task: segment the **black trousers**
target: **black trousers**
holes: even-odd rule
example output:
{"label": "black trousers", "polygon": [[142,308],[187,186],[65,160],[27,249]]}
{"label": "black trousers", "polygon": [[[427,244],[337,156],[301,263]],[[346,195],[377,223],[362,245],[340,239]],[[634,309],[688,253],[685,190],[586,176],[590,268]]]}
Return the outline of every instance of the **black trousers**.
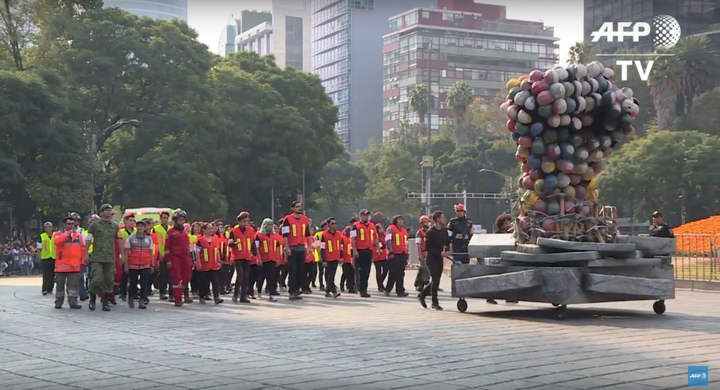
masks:
{"label": "black trousers", "polygon": [[408,254],[396,254],[388,260],[388,266],[389,272],[388,279],[385,291],[390,292],[395,287],[397,294],[403,294],[405,291],[404,285],[405,269],[408,259]]}
{"label": "black trousers", "polygon": [[323,267],[322,262],[316,262],[318,279],[319,286],[323,286],[326,284],[325,273],[325,267]]}
{"label": "black trousers", "polygon": [[51,258],[41,259],[42,283],[42,288],[41,292],[51,293],[53,290],[55,282],[55,271],[54,273],[55,265],[55,259]]}
{"label": "black trousers", "polygon": [[138,283],[140,288],[139,295],[141,302],[143,302],[148,299],[149,291],[150,293],[152,269],[147,268],[138,270],[132,268],[125,273],[127,276],[127,281],[126,285],[128,290],[128,299],[135,299],[138,295]]}
{"label": "black trousers", "polygon": [[261,266],[256,264],[252,265],[249,265],[248,272],[249,270],[248,277],[248,295],[254,295],[254,290],[257,289],[260,293],[260,284]]}
{"label": "black trousers", "polygon": [[314,282],[315,275],[317,272],[317,267],[315,262],[311,262],[309,263],[304,263],[304,273],[305,277],[303,286],[303,290],[310,291],[311,283]]}
{"label": "black trousers", "polygon": [[200,292],[199,285],[200,287],[199,273],[200,272],[193,268],[190,283],[190,290],[191,292],[196,294]]}
{"label": "black trousers", "polygon": [[438,297],[437,297],[440,281],[443,271],[443,261],[442,257],[438,256],[434,256],[429,254],[427,258],[427,265],[430,271],[431,277],[431,283],[426,286],[421,293],[422,298],[428,296],[426,295],[431,295],[433,304],[438,306]]}
{"label": "black trousers", "polygon": [[242,300],[247,299],[247,291],[249,275],[249,260],[235,260],[234,265],[236,273],[236,277],[234,289],[234,297],[238,297]]}
{"label": "black trousers", "polygon": [[280,266],[281,270],[279,281],[280,281],[280,286],[286,288],[288,287],[289,267],[287,260],[286,261],[281,267]]}
{"label": "black trousers", "polygon": [[123,270],[123,274],[122,274],[118,290],[118,294],[122,297],[127,297],[128,290],[129,272],[127,272]]}
{"label": "black trousers", "polygon": [[221,272],[220,270],[211,270],[207,271],[197,271],[198,282],[198,286],[201,299],[205,297],[210,295],[210,289],[212,286],[212,294],[214,299],[220,299],[220,287],[219,280]]}
{"label": "black trousers", "polygon": [[358,250],[358,257],[355,261],[355,265],[357,272],[358,282],[358,289],[360,293],[367,293],[372,262],[372,250]]}
{"label": "black trousers", "polygon": [[348,262],[342,264],[342,270],[341,287],[344,279],[349,292],[353,292],[357,290],[356,277],[356,273],[354,268],[352,264]]}
{"label": "black trousers", "polygon": [[291,253],[287,260],[289,280],[289,293],[296,295],[300,293],[304,285],[305,273],[305,260],[306,254],[305,250],[291,250]]}
{"label": "black trousers", "polygon": [[169,287],[170,282],[169,273],[166,262],[163,258],[159,265],[159,272],[156,283],[156,287],[159,291],[161,295],[167,295],[168,291],[172,291]]}
{"label": "black trousers", "polygon": [[282,265],[278,264],[275,269],[275,281],[276,287],[278,286],[282,286],[284,285],[284,281],[280,279],[283,273],[283,269],[285,268],[284,264]]}
{"label": "black trousers", "polygon": [[232,282],[232,278],[235,270],[234,266],[231,262],[231,264],[223,264],[221,270],[221,275],[222,275],[220,279],[221,285],[224,289],[229,291],[231,287]]}
{"label": "black trousers", "polygon": [[338,261],[327,261],[325,267],[323,267],[321,262],[321,269],[325,268],[325,277],[326,275],[325,284],[325,292],[336,294],[337,292],[337,287],[335,284],[336,275],[338,267]]}
{"label": "black trousers", "polygon": [[375,270],[376,282],[377,282],[378,290],[382,291],[386,288],[384,286],[386,277],[388,277],[389,269],[389,260],[379,260],[377,261],[373,261],[374,266]]}
{"label": "black trousers", "polygon": [[[278,263],[274,261],[269,261],[267,262],[263,262],[261,268],[263,278],[267,289],[270,296],[278,296],[276,276],[278,269]],[[261,282],[258,286],[258,291],[260,294],[260,289],[263,287]]]}

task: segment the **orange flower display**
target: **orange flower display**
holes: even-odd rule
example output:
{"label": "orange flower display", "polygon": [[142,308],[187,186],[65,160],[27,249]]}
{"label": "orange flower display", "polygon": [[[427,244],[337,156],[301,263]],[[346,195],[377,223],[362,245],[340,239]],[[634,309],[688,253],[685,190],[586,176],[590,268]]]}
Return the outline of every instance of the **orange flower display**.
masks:
{"label": "orange flower display", "polygon": [[689,222],[672,229],[677,238],[676,247],[676,252],[681,253],[708,254],[715,250],[715,246],[714,239],[720,235],[720,216],[713,216],[708,218]]}

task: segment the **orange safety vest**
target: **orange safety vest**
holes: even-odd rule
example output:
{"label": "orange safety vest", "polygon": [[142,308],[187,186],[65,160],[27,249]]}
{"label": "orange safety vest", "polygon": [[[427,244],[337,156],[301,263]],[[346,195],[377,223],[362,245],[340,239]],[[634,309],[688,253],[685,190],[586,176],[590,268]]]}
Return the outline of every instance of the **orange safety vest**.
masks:
{"label": "orange safety vest", "polygon": [[197,262],[197,269],[199,272],[216,271],[220,269],[221,262],[220,261],[220,239],[214,236],[212,236],[208,242],[207,236],[202,236],[198,238],[197,243],[201,250]]}
{"label": "orange safety vest", "polygon": [[420,233],[421,237],[421,240],[417,243],[420,247],[420,251],[424,254],[428,253],[427,252],[425,248],[426,238],[426,231],[424,230],[425,229],[419,228],[417,232]]}
{"label": "orange safety vest", "polygon": [[347,236],[343,235],[343,261],[346,263],[351,263],[352,261],[352,253],[351,238]]}
{"label": "orange safety vest", "polygon": [[321,249],[323,252],[323,257],[325,262],[340,261],[343,256],[342,247],[343,237],[342,233],[336,230],[333,233],[327,230],[322,233],[321,238],[322,238]]}
{"label": "orange safety vest", "polygon": [[153,247],[152,266],[154,268],[158,266],[159,254],[159,239],[157,233],[153,233],[155,232],[149,234],[152,240],[154,245]]}
{"label": "orange safety vest", "polygon": [[252,261],[254,256],[252,254],[252,243],[254,238],[255,232],[253,228],[249,226],[245,227],[243,232],[239,226],[236,226],[231,232],[233,238],[233,242],[231,245],[232,253],[234,260],[248,260]]}
{"label": "orange safety vest", "polygon": [[307,246],[307,239],[306,235],[309,231],[309,220],[304,214],[297,218],[292,214],[285,217],[281,230],[284,237],[287,233],[288,245],[291,246],[298,246],[300,245]]}
{"label": "orange safety vest", "polygon": [[228,265],[232,263],[230,255],[230,250],[228,246],[228,238],[222,232],[217,238],[219,242],[219,251],[221,256],[221,260],[224,260],[224,264]]}
{"label": "orange safety vest", "polygon": [[373,255],[372,260],[375,261],[380,261],[387,260],[388,251],[385,247],[385,237],[379,235],[378,238],[378,243],[381,249],[380,250],[378,254],[378,251],[373,251]]}
{"label": "orange safety vest", "polygon": [[281,265],[285,264],[284,243],[284,241],[283,236],[277,233],[274,233],[274,237],[279,247],[279,257],[278,261],[279,265]]}
{"label": "orange safety vest", "polygon": [[258,232],[255,237],[256,237],[255,241],[260,261],[264,263],[267,262],[278,262],[276,250],[278,246],[276,239],[275,234],[268,235]]}
{"label": "orange safety vest", "polygon": [[355,245],[357,250],[369,250],[373,248],[374,242],[374,236],[376,233],[376,229],[374,223],[370,222],[366,224],[362,222],[358,221],[354,223]]}
{"label": "orange safety vest", "polygon": [[[150,244],[152,243],[152,238],[148,236],[139,237],[134,235],[127,238],[126,241],[131,238],[130,247],[128,250],[128,257],[127,264],[128,270],[142,270],[151,268],[153,264],[153,251]],[[146,237],[149,239],[144,239]]]}
{"label": "orange safety vest", "polygon": [[55,260],[55,268],[54,272],[59,273],[64,273],[81,272],[81,263],[84,256],[84,240],[81,233],[75,232],[65,232],[63,233],[56,233],[53,238],[53,242],[55,246],[56,257]]}
{"label": "orange safety vest", "polygon": [[400,255],[404,254],[408,254],[407,242],[408,240],[408,233],[404,227],[399,227],[395,225],[388,226],[388,233],[385,240],[391,239],[392,250],[393,254]]}

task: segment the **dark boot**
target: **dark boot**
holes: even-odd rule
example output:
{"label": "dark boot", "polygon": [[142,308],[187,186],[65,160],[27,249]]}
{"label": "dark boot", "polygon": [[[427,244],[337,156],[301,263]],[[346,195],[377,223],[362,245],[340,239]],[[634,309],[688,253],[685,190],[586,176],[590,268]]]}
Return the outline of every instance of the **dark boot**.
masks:
{"label": "dark boot", "polygon": [[139,304],[139,309],[146,309],[147,307],[144,301],[141,301]]}
{"label": "dark boot", "polygon": [[110,303],[112,295],[110,294],[104,294],[102,299],[101,301],[102,307],[102,311],[108,312],[111,311],[110,307]]}
{"label": "dark boot", "polygon": [[89,300],[90,299],[88,306],[89,310],[94,311],[96,307],[96,303],[97,295],[92,293],[91,292]]}
{"label": "dark boot", "polygon": [[82,309],[82,306],[75,301],[71,301],[70,303],[69,301],[69,305],[71,309]]}
{"label": "dark boot", "polygon": [[133,309],[135,305],[134,303],[134,299],[131,299],[127,301],[128,307],[132,309],[132,307]]}

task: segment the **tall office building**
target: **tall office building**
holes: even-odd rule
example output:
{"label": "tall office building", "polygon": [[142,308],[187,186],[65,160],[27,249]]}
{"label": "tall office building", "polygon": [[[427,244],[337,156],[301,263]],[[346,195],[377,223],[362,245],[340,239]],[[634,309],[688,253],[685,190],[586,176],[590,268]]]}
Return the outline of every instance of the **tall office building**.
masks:
{"label": "tall office building", "polygon": [[[506,82],[527,72],[531,69],[547,69],[558,63],[559,57],[558,38],[554,37],[554,29],[539,22],[506,19],[506,6],[501,6],[475,3],[471,0],[439,0],[437,9],[425,8],[416,8],[391,17],[389,21],[390,30],[383,38],[383,116],[382,129],[385,140],[407,115],[409,123],[418,123],[419,117],[409,109],[408,94],[415,85],[426,83],[430,73],[431,91],[437,100],[436,107],[431,113],[431,129],[437,131],[442,123],[453,119],[453,110],[445,104],[448,92],[458,80],[468,83],[476,96],[492,98],[505,91]],[[429,49],[431,56],[428,60]]]}
{"label": "tall office building", "polygon": [[228,21],[226,25],[222,28],[219,42],[218,47],[218,55],[224,57],[236,51],[235,39],[237,36],[241,27],[241,20],[231,17]]}
{"label": "tall office building", "polygon": [[241,23],[241,27],[239,33],[243,33],[263,23],[271,24],[273,19],[272,17],[272,13],[268,11],[247,10],[243,10],[240,17]]}
{"label": "tall office building", "polygon": [[320,77],[327,92],[339,109],[339,121],[336,125],[336,129],[347,150],[352,153],[365,148],[371,138],[380,140],[382,136],[382,100],[377,97],[382,96],[383,64],[383,47],[382,36],[388,29],[388,19],[392,16],[414,7],[431,7],[436,5],[436,0],[312,0],[311,32],[312,42],[312,70]]}
{"label": "tall office building", "polygon": [[287,66],[301,70],[310,71],[310,0],[272,0],[272,22],[264,22],[246,30],[235,38],[236,47],[238,51],[253,51],[262,55],[275,54],[277,64],[282,67]]}
{"label": "tall office building", "polygon": [[146,16],[151,18],[168,20],[177,19],[187,21],[187,0],[105,0],[103,4],[107,7],[116,7],[139,16]]}
{"label": "tall office building", "polygon": [[[585,0],[585,42],[592,42],[591,32],[599,30],[604,22],[646,22],[651,24],[654,17],[660,15],[670,15],[679,22],[683,36],[693,35],[707,30],[711,25],[720,23],[720,0],[614,0]],[[653,51],[652,36],[641,38],[638,44],[627,38],[624,42],[608,42],[602,38],[599,42],[591,43],[602,53],[610,53],[620,49],[627,50],[636,49],[642,52],[649,52]]]}

